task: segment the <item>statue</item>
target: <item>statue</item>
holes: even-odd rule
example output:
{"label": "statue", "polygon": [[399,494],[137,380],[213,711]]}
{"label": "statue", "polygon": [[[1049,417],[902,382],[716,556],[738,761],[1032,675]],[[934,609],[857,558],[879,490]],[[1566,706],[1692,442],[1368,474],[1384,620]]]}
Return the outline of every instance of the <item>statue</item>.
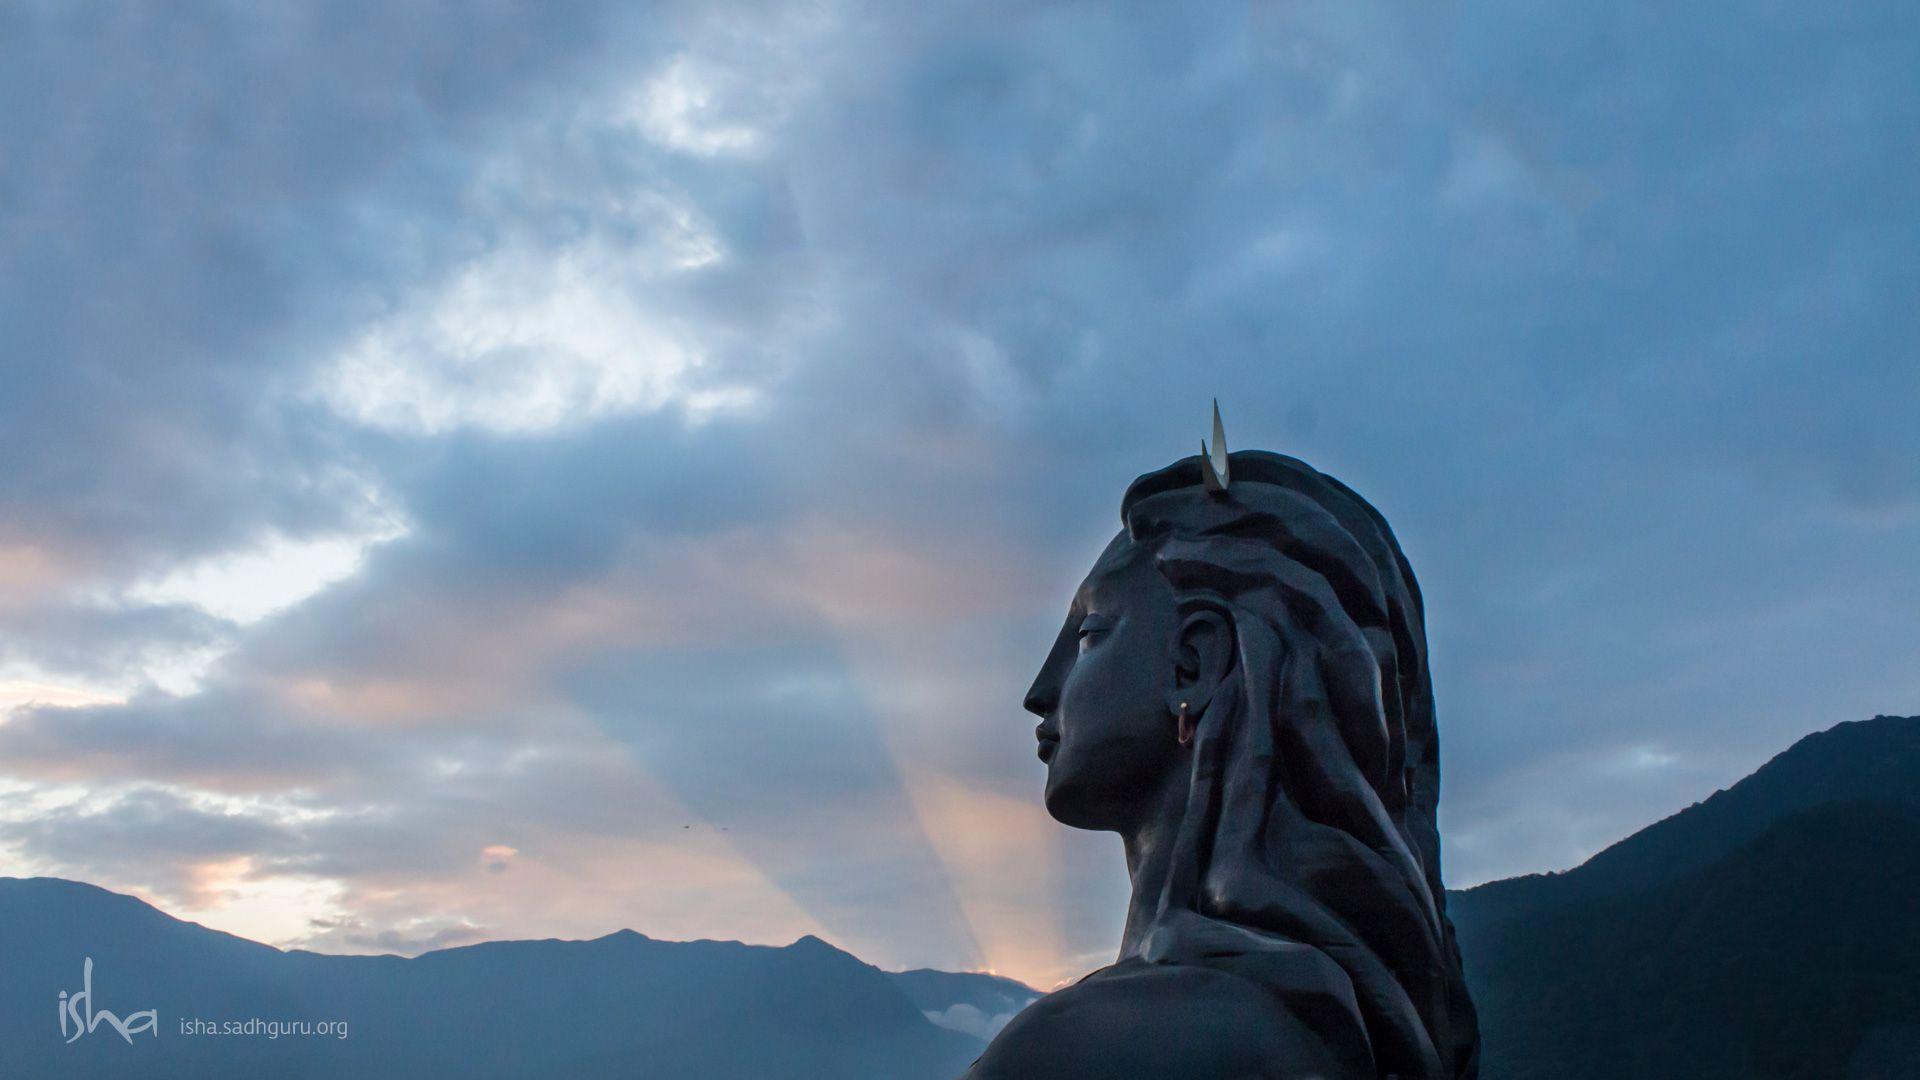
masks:
{"label": "statue", "polygon": [[1384,518],[1356,493],[1297,459],[1261,451],[1226,452],[1216,402],[1212,448],[1134,480],[1121,504],[1123,526],[1075,594],[1065,623],[1024,703],[1036,715],[1049,814],[1068,826],[1120,833],[1133,889],[1117,962],[1029,1006],[992,1043],[967,1075],[975,1080],[1102,1078],[1377,1078],[1469,1080],[1477,1075],[1478,1032],[1442,890],[1437,830],[1438,750],[1419,587]]}

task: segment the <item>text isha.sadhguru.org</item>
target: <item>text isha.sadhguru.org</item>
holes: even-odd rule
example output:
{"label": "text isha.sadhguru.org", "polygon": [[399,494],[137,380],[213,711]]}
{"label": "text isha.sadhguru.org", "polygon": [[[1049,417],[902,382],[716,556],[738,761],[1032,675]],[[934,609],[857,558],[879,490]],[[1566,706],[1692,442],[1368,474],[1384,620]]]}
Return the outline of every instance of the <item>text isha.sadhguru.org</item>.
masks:
{"label": "text isha.sadhguru.org", "polygon": [[242,1020],[212,1020],[182,1017],[179,1022],[179,1034],[187,1036],[250,1036],[276,1039],[283,1036],[296,1037],[319,1036],[346,1039],[349,1032],[347,1020],[269,1020],[255,1017]]}
{"label": "text isha.sadhguru.org", "polygon": [[[122,1013],[106,1008],[96,996],[93,959],[89,956],[83,959],[81,985],[77,990],[59,990],[57,997],[59,1028],[64,1041],[69,1044],[91,1035],[103,1025],[131,1045],[138,1034],[159,1036],[159,1009],[152,1008]],[[178,1033],[184,1036],[230,1036],[278,1038],[285,1036],[348,1038],[349,1028],[347,1020],[272,1020],[256,1017],[241,1019],[213,1020],[183,1017],[178,1022]]]}

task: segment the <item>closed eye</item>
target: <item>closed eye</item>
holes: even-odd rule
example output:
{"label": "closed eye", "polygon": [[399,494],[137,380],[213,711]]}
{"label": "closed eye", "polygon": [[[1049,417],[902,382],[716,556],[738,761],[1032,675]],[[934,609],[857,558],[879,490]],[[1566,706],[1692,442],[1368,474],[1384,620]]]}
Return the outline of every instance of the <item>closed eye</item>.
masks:
{"label": "closed eye", "polygon": [[1083,648],[1113,628],[1113,621],[1103,616],[1090,614],[1082,619],[1077,632],[1077,636]]}

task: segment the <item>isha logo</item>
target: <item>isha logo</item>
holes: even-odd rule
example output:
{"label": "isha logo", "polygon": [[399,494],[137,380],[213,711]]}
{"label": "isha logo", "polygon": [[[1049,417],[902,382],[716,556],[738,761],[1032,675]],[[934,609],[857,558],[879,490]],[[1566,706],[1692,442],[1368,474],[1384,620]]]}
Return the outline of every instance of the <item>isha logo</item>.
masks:
{"label": "isha logo", "polygon": [[[109,1010],[94,1008],[92,980],[93,962],[90,957],[84,959],[82,988],[76,992],[60,991],[58,998],[61,1033],[69,1044],[92,1032],[103,1022],[109,1023],[131,1046],[133,1034],[147,1032],[156,1035],[157,1011],[152,1009],[132,1013],[124,1020]],[[70,1020],[73,1029],[69,1036]]]}

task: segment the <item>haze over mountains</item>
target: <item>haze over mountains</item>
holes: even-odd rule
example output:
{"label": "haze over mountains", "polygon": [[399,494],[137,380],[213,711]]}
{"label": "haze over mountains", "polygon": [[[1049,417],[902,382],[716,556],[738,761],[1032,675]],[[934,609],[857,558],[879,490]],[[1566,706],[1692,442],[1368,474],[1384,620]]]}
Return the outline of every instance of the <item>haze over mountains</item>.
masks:
{"label": "haze over mountains", "polygon": [[[75,881],[0,878],[0,1076],[524,1076],[935,1078],[955,1076],[1033,991],[1009,979],[932,971],[885,973],[811,936],[781,948],[708,941],[660,942],[628,930],[590,941],[500,941],[404,958],[285,952],[169,917],[137,900]],[[1818,1077],[1871,1080],[1920,1077],[1920,716],[1879,717],[1808,736],[1739,784],[1619,842],[1572,871],[1498,881],[1450,896],[1482,1021],[1485,1078]],[[89,1009],[157,1012],[156,1033],[123,1041],[108,1022],[69,1045],[61,1040],[57,994],[80,991],[83,957],[95,960]],[[181,1034],[181,1019],[349,1021],[349,1037]]]}

